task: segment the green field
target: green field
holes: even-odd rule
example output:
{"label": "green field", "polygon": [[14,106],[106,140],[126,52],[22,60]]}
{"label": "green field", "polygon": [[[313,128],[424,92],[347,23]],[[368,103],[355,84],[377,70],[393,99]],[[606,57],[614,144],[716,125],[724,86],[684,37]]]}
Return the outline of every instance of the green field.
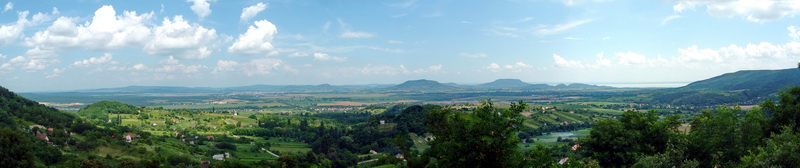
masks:
{"label": "green field", "polygon": [[591,130],[591,128],[585,128],[587,129],[582,129],[574,131],[566,132],[555,132],[548,134],[543,135],[534,137],[534,139],[536,139],[535,143],[539,143],[547,145],[564,144],[566,144],[566,142],[557,142],[558,137],[560,137],[563,139],[571,138],[569,139],[575,139],[583,137],[588,136]]}

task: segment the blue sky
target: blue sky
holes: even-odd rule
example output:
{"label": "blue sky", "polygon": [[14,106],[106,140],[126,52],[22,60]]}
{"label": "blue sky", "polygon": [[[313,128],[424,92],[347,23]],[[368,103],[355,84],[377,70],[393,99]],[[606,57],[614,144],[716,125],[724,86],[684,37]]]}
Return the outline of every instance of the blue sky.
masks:
{"label": "blue sky", "polygon": [[738,70],[794,68],[800,60],[800,38],[798,34],[800,1],[743,0],[707,1],[685,0],[656,1],[622,0],[507,0],[485,1],[413,0],[389,1],[286,0],[258,1],[191,0],[139,1],[54,1],[0,1],[0,85],[15,91],[49,91],[145,85],[226,87],[259,84],[388,84],[417,79],[427,79],[468,84],[483,83],[502,78],[515,78],[532,83],[574,83],[690,82]]}

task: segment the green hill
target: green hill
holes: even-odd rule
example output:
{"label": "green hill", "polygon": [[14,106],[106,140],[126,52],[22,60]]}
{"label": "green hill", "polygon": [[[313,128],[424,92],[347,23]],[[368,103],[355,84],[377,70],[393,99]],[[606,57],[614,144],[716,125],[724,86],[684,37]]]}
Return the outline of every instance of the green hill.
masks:
{"label": "green hill", "polygon": [[410,80],[398,85],[386,88],[383,90],[394,91],[448,91],[457,90],[461,88],[445,85],[438,82],[437,81],[421,79],[422,80]]}
{"label": "green hill", "polygon": [[643,93],[643,95],[648,95],[650,103],[661,103],[679,105],[696,105],[709,106],[727,104],[755,104],[760,102],[781,90],[791,86],[800,85],[800,71],[793,69],[773,70],[746,70],[728,73],[707,79],[693,82],[684,87],[676,88],[655,90]]}
{"label": "green hill", "polygon": [[704,80],[693,82],[679,89],[704,90],[729,91],[742,91],[746,92],[750,95],[757,96],[765,96],[790,86],[800,85],[800,70],[793,68],[792,69],[774,70],[746,70],[728,73]]}
{"label": "green hill", "polygon": [[518,79],[497,79],[495,81],[478,85],[477,84],[478,87],[489,88],[499,89],[508,88],[516,88],[523,87],[531,85],[531,84],[522,81]]}
{"label": "green hill", "polygon": [[77,114],[93,119],[103,119],[107,118],[109,114],[132,114],[136,112],[136,107],[118,102],[114,101],[101,101],[89,105],[79,110]]}

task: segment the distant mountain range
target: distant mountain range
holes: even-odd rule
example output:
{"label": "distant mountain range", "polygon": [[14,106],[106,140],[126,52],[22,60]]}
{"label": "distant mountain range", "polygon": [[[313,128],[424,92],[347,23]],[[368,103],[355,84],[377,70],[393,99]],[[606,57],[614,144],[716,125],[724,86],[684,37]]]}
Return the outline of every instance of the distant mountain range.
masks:
{"label": "distant mountain range", "polygon": [[[466,90],[564,90],[587,89],[608,89],[614,87],[583,84],[579,83],[554,85],[542,84],[531,84],[518,79],[498,79],[491,82],[475,85],[461,85],[454,83],[442,83],[431,80],[419,79],[421,80],[411,80],[395,85],[386,84],[378,85],[332,85],[328,84],[312,85],[259,85],[217,88],[207,87],[154,86],[132,86],[113,88],[94,89],[73,91],[72,93],[213,93],[236,92],[335,92],[358,91],[397,92],[417,92],[422,91],[431,92],[442,91],[440,92]],[[716,93],[728,92],[747,97],[762,97],[774,93],[778,90],[791,86],[800,85],[800,70],[792,68],[780,70],[746,70],[725,74],[711,78],[694,82],[682,87],[659,90],[654,96],[670,93],[687,93],[676,97],[680,98],[697,93],[718,92]],[[675,97],[674,94],[667,97]]]}

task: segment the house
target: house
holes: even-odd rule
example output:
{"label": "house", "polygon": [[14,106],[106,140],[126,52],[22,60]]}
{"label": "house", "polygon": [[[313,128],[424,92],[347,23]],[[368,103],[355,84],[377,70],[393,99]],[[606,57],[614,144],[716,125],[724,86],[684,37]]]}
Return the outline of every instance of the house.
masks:
{"label": "house", "polygon": [[369,153],[372,154],[376,154],[378,153],[374,150],[370,150]]}
{"label": "house", "polygon": [[54,130],[54,128],[47,128],[48,133],[49,132],[53,132]]}
{"label": "house", "polygon": [[36,138],[43,139],[49,142],[49,139],[46,134],[42,134],[38,133],[36,134]]}
{"label": "house", "polygon": [[565,164],[569,159],[568,157],[564,158],[563,158],[559,160],[558,164],[561,165]]}
{"label": "house", "polygon": [[576,144],[572,146],[571,149],[571,150],[575,151],[580,148],[581,148],[581,145],[580,144]]}
{"label": "house", "polygon": [[205,160],[201,161],[199,166],[202,168],[206,168],[210,166],[210,161],[206,161]]}
{"label": "house", "polygon": [[223,154],[216,154],[212,156],[213,159],[222,161],[223,160],[225,159],[225,155]]}
{"label": "house", "polygon": [[207,136],[207,139],[209,140],[213,140],[216,138],[213,136]]}
{"label": "house", "polygon": [[131,143],[133,138],[135,138],[135,135],[133,135],[129,133],[129,134],[125,136],[125,141],[129,143]]}

